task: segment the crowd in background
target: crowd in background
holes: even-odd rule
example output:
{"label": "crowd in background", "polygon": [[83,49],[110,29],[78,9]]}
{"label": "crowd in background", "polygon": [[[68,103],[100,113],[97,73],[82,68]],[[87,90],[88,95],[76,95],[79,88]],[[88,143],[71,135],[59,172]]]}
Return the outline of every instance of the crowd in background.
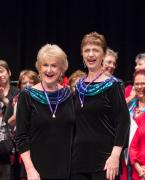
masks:
{"label": "crowd in background", "polygon": [[[123,80],[113,76],[117,63],[118,54],[107,46],[101,35],[94,32],[84,36],[81,46],[81,53],[83,57],[84,70],[79,69],[72,73],[70,77],[66,77],[65,73],[68,68],[67,57],[65,53],[59,46],[47,44],[40,49],[37,55],[36,67],[37,71],[25,69],[20,72],[17,85],[13,86],[10,79],[11,73],[6,60],[0,60],[0,180],[24,180],[28,178],[28,180],[34,179],[38,180],[42,177],[43,180],[52,179],[73,180],[96,179],[101,180],[106,179],[115,180],[145,180],[145,53],[138,54],[135,58],[136,65],[135,70],[132,76],[133,83],[125,87]],[[101,154],[94,144],[98,142],[101,137],[102,140],[108,137],[108,142],[103,142],[102,149]],[[105,175],[98,173],[102,167],[103,162]],[[102,120],[96,126],[94,116]],[[121,122],[113,120],[113,116],[119,119],[124,118]],[[99,159],[98,164],[92,163],[93,159]],[[107,147],[103,143],[109,143],[113,145]],[[74,153],[70,152],[73,147]],[[109,151],[109,155],[104,152]],[[1,143],[5,141],[7,144]],[[60,161],[56,166],[56,162]],[[96,114],[96,111],[101,112]],[[96,157],[93,156],[96,152]],[[94,100],[95,96],[96,102]]]}

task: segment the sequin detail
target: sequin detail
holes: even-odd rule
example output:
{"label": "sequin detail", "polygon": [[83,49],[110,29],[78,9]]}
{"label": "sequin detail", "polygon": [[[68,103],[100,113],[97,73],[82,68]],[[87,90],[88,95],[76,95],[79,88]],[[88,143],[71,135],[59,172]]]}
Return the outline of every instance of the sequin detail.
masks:
{"label": "sequin detail", "polygon": [[79,96],[80,104],[82,109],[84,106],[85,95],[86,96],[91,96],[96,95],[100,93],[102,93],[106,90],[113,85],[114,82],[118,81],[118,79],[112,76],[111,77],[102,82],[97,83],[93,84],[90,84],[94,82],[92,82],[88,84],[84,82],[84,79],[82,79],[77,83],[76,88],[78,92]]}
{"label": "sequin detail", "polygon": [[[32,98],[39,102],[43,104],[48,104],[46,97],[44,93],[44,91],[39,90],[29,87],[27,88],[24,89],[24,90],[29,93]],[[70,88],[68,87],[64,87],[66,88],[59,89],[59,103],[61,103],[68,99],[72,94]],[[57,101],[57,97],[58,93],[57,91],[53,92],[47,92],[47,94],[49,97],[51,104],[54,104],[55,105]]]}
{"label": "sequin detail", "polygon": [[96,95],[102,93],[106,90],[113,85],[114,82],[119,82],[119,80],[113,76],[111,76],[111,77],[102,82],[97,83],[93,84],[90,84],[87,88],[86,90],[87,83],[85,83],[82,79],[80,80],[79,81],[76,86],[76,90],[79,91],[77,92],[83,95],[84,94],[86,96],[91,96]]}

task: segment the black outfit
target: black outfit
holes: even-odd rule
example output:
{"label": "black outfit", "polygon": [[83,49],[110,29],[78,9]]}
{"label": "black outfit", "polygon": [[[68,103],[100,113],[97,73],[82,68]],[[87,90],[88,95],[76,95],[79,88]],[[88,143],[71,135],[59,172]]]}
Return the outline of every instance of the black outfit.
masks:
{"label": "black outfit", "polygon": [[[89,173],[84,173],[72,174],[71,179],[72,180],[106,180],[106,171],[97,171],[99,172]],[[115,180],[119,180],[119,177],[116,177]]]}
{"label": "black outfit", "polygon": [[[0,179],[3,180],[10,180],[11,178],[11,170],[10,157],[11,156],[7,155],[5,157],[0,155]],[[10,88],[7,96],[6,96],[9,100],[10,102],[12,98],[17,94],[18,94],[19,90],[18,88],[14,86],[10,86]],[[7,125],[4,120],[5,119],[2,119],[2,123],[0,127],[0,132],[3,133],[7,131],[6,128],[8,127],[6,127]],[[5,114],[5,112],[7,108],[1,100],[2,110],[3,117]]]}
{"label": "black outfit", "polygon": [[[16,147],[15,138],[16,129],[14,128],[16,128],[15,124],[12,128],[12,126],[9,126],[11,130],[11,132],[13,139],[14,146],[13,155],[13,161],[11,162],[12,180],[20,180],[20,172],[21,170],[20,157],[19,153]],[[3,118],[6,123],[8,123],[8,119],[14,114],[14,107],[13,103],[14,97],[16,101],[17,99],[19,94],[18,94],[15,96],[10,100],[5,112],[4,117],[5,118]]]}
{"label": "black outfit", "polygon": [[[14,98],[17,96],[18,96],[18,94],[12,98],[9,102],[7,107],[3,118],[4,118],[4,121],[8,123],[8,119],[14,114],[13,99]],[[13,129],[12,126],[11,128]]]}
{"label": "black outfit", "polygon": [[[6,99],[7,97],[10,103],[15,95],[16,96],[19,92],[19,89],[18,88],[14,86],[10,86],[10,88],[8,92],[8,96],[7,94]],[[7,108],[4,104],[2,107],[2,112],[4,117],[7,109]],[[9,106],[9,103],[8,104]]]}
{"label": "black outfit", "polygon": [[[48,105],[37,100],[25,89],[20,93],[18,101],[16,119],[17,117],[16,127],[17,125],[16,134],[16,140],[20,154],[30,150],[31,154],[31,158],[34,166],[40,175],[41,179],[68,179],[70,175],[71,157],[71,151],[72,143],[74,128],[74,123],[75,117],[73,104],[72,100],[72,96],[67,97],[65,101],[59,103],[56,113],[56,118],[52,118],[52,115]],[[43,96],[44,100],[46,100],[46,98],[43,91],[36,90],[37,95],[37,92]],[[27,177],[23,166],[22,177]],[[63,90],[60,88],[59,93],[60,95],[63,94]],[[50,92],[47,92],[49,97]]]}
{"label": "black outfit", "polygon": [[[103,92],[101,92],[95,95],[89,96],[84,96],[84,106],[82,109],[80,105],[79,95],[76,91],[75,105],[76,109],[76,134],[74,142],[73,150],[72,167],[72,175],[77,177],[77,174],[86,173],[86,177],[88,173],[94,173],[96,172],[95,176],[97,180],[103,179],[104,175],[104,171],[103,171],[106,161],[111,154],[113,146],[124,146],[125,141],[128,134],[129,128],[129,114],[128,110],[120,83],[115,81],[112,86],[111,86]],[[97,175],[98,172],[102,172],[102,178],[100,177],[100,173]],[[72,178],[72,180],[77,180],[77,178]],[[94,85],[98,83],[96,82],[91,84]]]}

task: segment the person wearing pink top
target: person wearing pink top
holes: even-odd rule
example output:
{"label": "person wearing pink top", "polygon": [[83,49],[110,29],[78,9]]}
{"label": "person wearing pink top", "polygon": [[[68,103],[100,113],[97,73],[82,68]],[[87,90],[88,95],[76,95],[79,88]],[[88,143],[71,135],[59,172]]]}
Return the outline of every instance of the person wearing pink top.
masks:
{"label": "person wearing pink top", "polygon": [[130,147],[130,160],[133,168],[132,169],[132,179],[135,180],[141,180],[139,179],[144,180],[145,178],[145,112],[142,116],[142,122],[140,126],[138,128],[135,134]]}
{"label": "person wearing pink top", "polygon": [[134,87],[136,95],[136,99],[135,97],[130,103],[130,109],[131,121],[135,121],[137,127],[133,137],[130,143],[129,149],[129,153],[130,161],[132,169],[132,180],[145,180],[145,70],[138,70],[140,71],[136,71],[134,75]]}
{"label": "person wearing pink top", "polygon": [[[140,53],[136,56],[135,60],[136,66],[135,67],[135,71],[144,70],[145,70],[145,53]],[[125,87],[125,96],[127,103],[131,101],[135,96],[135,92],[133,87],[130,83],[129,85]]]}

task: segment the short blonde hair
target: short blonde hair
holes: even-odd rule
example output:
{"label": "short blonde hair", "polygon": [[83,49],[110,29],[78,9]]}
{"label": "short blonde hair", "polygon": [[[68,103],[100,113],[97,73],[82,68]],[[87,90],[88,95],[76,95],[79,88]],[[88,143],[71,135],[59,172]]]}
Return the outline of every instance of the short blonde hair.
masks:
{"label": "short blonde hair", "polygon": [[109,48],[107,48],[106,52],[106,56],[109,55],[113,56],[113,58],[114,56],[116,61],[118,58],[118,53],[113,50]]}
{"label": "short blonde hair", "polygon": [[40,50],[38,51],[36,64],[35,64],[38,71],[39,71],[40,66],[41,64],[44,60],[48,60],[52,58],[56,58],[58,61],[60,65],[61,70],[62,68],[63,75],[68,68],[68,64],[67,57],[66,53],[57,45],[55,44],[45,44],[47,45],[42,46]]}
{"label": "short blonde hair", "polygon": [[135,58],[135,62],[138,63],[140,61],[144,61],[145,63],[145,53],[141,53],[137,54],[137,56]]}
{"label": "short blonde hair", "polygon": [[102,35],[96,32],[91,32],[91,33],[84,35],[84,36],[81,43],[81,53],[83,48],[83,47],[88,44],[98,45],[98,46],[102,47],[102,48],[104,52],[105,53],[106,53],[107,45],[106,39],[105,39],[104,35]]}

